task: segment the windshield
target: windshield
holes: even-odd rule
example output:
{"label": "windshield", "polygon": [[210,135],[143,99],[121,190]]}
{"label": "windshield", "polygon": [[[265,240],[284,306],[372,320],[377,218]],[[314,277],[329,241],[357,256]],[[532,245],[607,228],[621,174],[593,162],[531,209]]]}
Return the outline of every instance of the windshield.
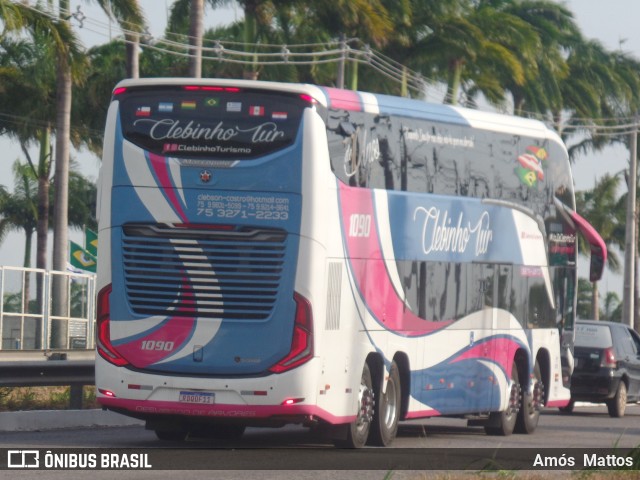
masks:
{"label": "windshield", "polygon": [[297,134],[302,112],[310,104],[297,95],[275,92],[251,91],[237,88],[200,86],[181,87],[142,87],[130,88],[114,97],[120,101],[121,122],[125,138],[140,147],[152,153],[177,157],[198,158],[251,159],[279,150],[292,144]]}

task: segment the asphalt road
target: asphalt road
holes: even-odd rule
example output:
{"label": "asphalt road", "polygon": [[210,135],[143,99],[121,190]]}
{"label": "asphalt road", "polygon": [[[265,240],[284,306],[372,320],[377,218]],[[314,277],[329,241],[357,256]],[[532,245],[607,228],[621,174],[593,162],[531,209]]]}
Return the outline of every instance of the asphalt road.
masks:
{"label": "asphalt road", "polygon": [[[535,434],[503,437],[487,436],[481,427],[467,427],[464,420],[439,418],[401,423],[397,439],[389,449],[367,448],[355,451],[335,449],[329,442],[300,427],[290,426],[279,429],[248,429],[242,440],[235,442],[196,438],[179,443],[157,440],[154,433],[141,426],[79,428],[24,432],[4,432],[0,434],[0,449],[24,449],[35,449],[44,457],[45,452],[70,454],[93,454],[99,456],[106,452],[145,455],[155,470],[127,471],[126,478],[147,479],[180,478],[270,479],[292,477],[286,470],[293,467],[296,479],[315,478],[383,478],[392,470],[392,479],[425,478],[424,472],[486,468],[493,457],[503,471],[523,470],[529,462],[534,470],[549,456],[554,463],[560,458],[575,457],[576,468],[583,468],[583,454],[600,455],[606,448],[616,453],[640,446],[640,405],[628,406],[625,418],[609,418],[604,406],[577,407],[572,415],[567,415],[551,409],[542,414]],[[68,469],[64,471],[17,471],[0,471],[0,478],[46,480],[50,479],[103,478],[113,478],[113,472]],[[545,474],[559,473],[544,469]]]}

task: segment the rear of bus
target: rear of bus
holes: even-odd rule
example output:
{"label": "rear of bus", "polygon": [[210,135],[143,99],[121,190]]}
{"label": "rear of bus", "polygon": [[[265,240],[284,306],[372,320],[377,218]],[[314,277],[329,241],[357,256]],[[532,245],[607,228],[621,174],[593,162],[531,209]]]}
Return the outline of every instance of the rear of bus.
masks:
{"label": "rear of bus", "polygon": [[269,424],[310,417],[314,413],[308,393],[314,381],[313,320],[307,287],[296,288],[296,273],[301,241],[303,130],[323,127],[312,99],[302,88],[272,85],[270,90],[259,89],[256,82],[223,81],[219,82],[150,79],[121,82],[114,91],[107,122],[99,196],[99,239],[101,250],[98,271],[98,349],[96,377],[98,401],[106,408],[147,420],[158,433],[186,430],[185,419],[211,418],[223,425]]}

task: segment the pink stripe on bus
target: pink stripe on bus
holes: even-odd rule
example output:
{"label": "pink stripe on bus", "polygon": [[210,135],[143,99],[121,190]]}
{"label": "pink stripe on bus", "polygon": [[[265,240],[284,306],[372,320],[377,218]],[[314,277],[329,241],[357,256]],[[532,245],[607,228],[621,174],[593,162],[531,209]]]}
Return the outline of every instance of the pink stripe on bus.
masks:
{"label": "pink stripe on bus", "polygon": [[349,90],[344,90],[333,88],[325,88],[329,98],[329,108],[338,109],[342,109],[352,111],[363,111],[363,105],[360,97],[357,92]]}

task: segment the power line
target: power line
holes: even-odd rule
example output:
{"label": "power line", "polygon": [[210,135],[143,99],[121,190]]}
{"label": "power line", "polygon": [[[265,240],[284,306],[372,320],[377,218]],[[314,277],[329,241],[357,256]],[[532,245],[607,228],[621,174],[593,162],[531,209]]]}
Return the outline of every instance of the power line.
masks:
{"label": "power line", "polygon": [[[440,84],[437,80],[428,78],[373,49],[356,38],[315,43],[293,44],[289,45],[283,44],[248,43],[229,40],[211,39],[205,38],[203,42],[203,51],[202,60],[207,61],[257,67],[289,65],[305,66],[331,64],[345,61],[367,66],[386,78],[398,83],[405,83],[410,90],[419,96],[429,98],[431,94],[426,87]],[[556,130],[588,131],[593,135],[612,136],[629,134],[636,124],[634,117],[600,118],[573,117],[564,122],[545,119],[543,114],[536,112],[521,112],[526,116],[540,119]],[[183,58],[192,58],[188,35],[172,32],[166,32],[164,37],[155,39],[147,33],[140,33],[144,26],[128,23],[132,29],[119,27],[124,36],[123,41],[131,43],[128,36],[142,35],[144,48],[152,49],[162,53]],[[61,13],[79,22],[79,27],[96,34],[111,39],[111,24],[85,16],[78,7],[75,13],[69,10]],[[27,7],[56,20],[60,17],[45,5]],[[451,100],[446,92],[442,101]],[[626,122],[612,125],[605,125],[611,122]]]}

